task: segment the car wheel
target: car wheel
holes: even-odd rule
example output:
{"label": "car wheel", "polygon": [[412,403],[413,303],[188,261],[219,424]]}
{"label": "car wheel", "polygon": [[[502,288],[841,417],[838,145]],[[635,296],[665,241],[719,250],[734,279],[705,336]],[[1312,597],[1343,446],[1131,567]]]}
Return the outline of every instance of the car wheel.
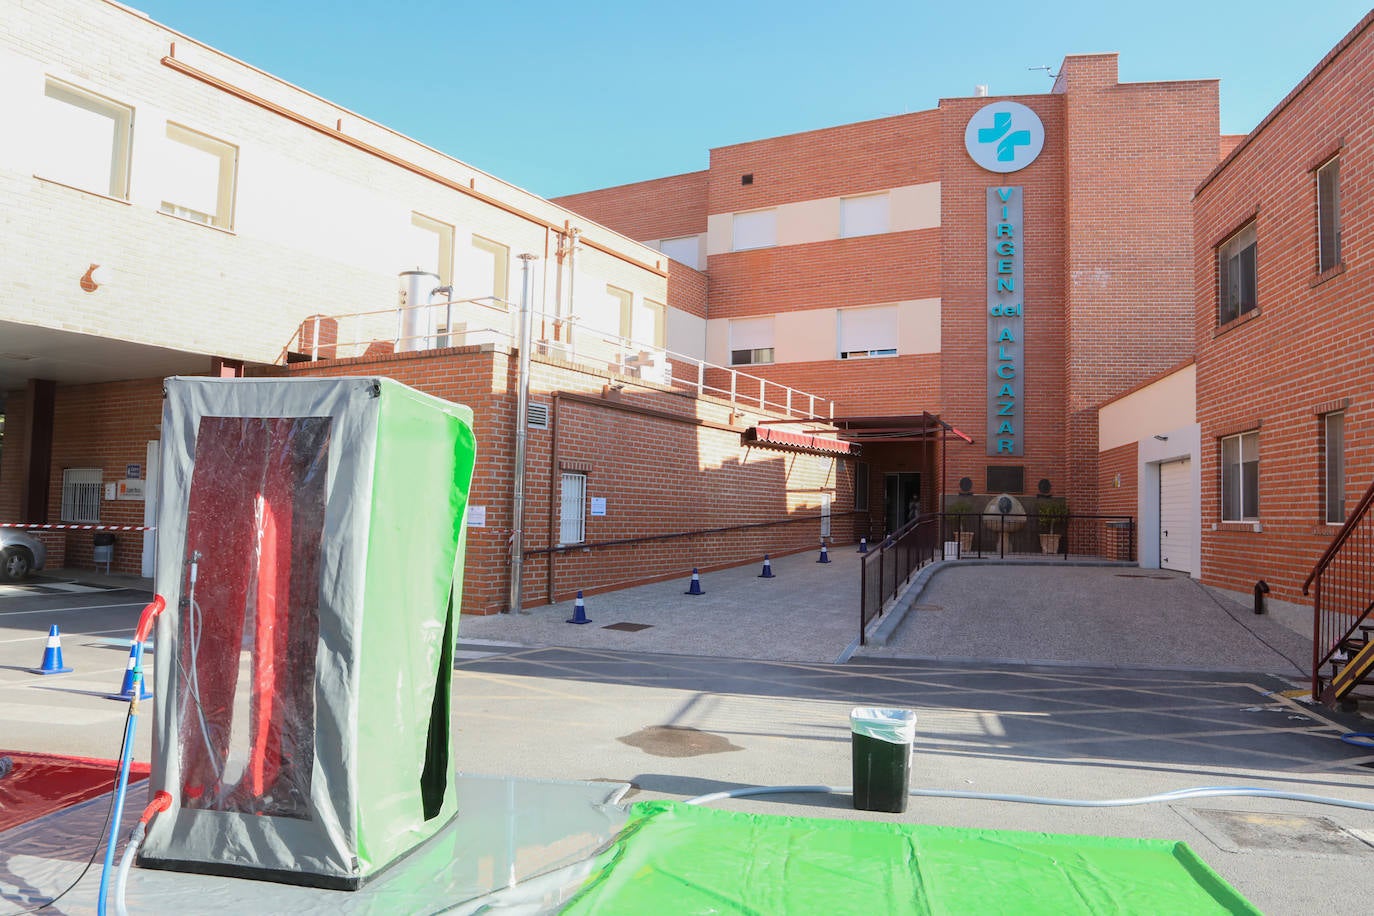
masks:
{"label": "car wheel", "polygon": [[33,561],[28,552],[21,548],[15,547],[0,551],[0,579],[11,581],[18,581],[23,579],[32,571]]}

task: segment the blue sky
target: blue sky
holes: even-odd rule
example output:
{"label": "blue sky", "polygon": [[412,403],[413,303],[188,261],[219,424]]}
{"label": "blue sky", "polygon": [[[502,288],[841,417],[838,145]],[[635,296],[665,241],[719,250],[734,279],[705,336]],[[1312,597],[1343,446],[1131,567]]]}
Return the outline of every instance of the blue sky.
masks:
{"label": "blue sky", "polygon": [[1122,81],[1221,78],[1221,131],[1247,133],[1369,10],[1365,0],[1320,0],[1302,5],[1272,0],[1170,0],[1137,4],[1056,1],[967,3],[777,0],[667,4],[643,2],[502,3],[434,0],[388,3],[371,0],[129,0],[153,19],[531,191],[550,196],[703,169],[711,147],[935,107],[941,97],[972,95],[976,84],[988,84],[993,94],[1048,92],[1051,80],[1032,66],[1057,66],[1065,54],[1118,51]]}

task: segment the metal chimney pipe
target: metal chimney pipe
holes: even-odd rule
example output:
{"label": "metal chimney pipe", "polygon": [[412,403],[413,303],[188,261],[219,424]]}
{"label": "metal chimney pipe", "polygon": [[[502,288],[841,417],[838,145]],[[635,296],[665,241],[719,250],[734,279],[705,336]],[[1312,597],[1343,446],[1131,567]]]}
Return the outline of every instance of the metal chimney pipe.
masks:
{"label": "metal chimney pipe", "polygon": [[522,287],[519,317],[518,346],[519,358],[517,408],[515,422],[515,445],[512,514],[511,557],[511,575],[508,612],[525,613],[522,609],[523,533],[525,495],[524,491],[526,462],[527,422],[529,395],[531,333],[530,272],[531,262],[537,258],[535,254],[523,253],[518,256],[522,263]]}

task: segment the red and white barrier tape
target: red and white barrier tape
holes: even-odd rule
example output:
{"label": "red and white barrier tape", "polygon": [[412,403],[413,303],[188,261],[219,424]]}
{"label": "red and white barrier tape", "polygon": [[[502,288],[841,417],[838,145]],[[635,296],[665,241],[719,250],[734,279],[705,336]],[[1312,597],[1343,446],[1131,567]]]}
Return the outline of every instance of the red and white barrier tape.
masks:
{"label": "red and white barrier tape", "polygon": [[35,524],[13,523],[0,523],[0,528],[16,528],[28,530],[69,530],[112,531],[147,531],[156,530],[156,526],[105,525],[95,524]]}

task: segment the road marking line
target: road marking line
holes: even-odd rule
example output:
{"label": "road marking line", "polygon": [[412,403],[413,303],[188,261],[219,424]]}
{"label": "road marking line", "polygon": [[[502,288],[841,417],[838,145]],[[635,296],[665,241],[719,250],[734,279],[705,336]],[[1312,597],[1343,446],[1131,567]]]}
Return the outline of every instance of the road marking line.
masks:
{"label": "road marking line", "polygon": [[47,613],[57,613],[69,611],[77,611],[126,607],[139,607],[146,606],[147,602],[138,601],[99,605],[52,608],[22,611],[12,611],[0,612],[0,617],[17,616]]}
{"label": "road marking line", "polygon": [[[128,627],[122,627],[114,629],[86,632],[69,632],[61,635],[70,638],[94,636],[112,633],[127,632]],[[10,639],[4,640],[0,640],[0,644],[15,643],[24,641],[47,640],[47,634],[34,636]]]}

